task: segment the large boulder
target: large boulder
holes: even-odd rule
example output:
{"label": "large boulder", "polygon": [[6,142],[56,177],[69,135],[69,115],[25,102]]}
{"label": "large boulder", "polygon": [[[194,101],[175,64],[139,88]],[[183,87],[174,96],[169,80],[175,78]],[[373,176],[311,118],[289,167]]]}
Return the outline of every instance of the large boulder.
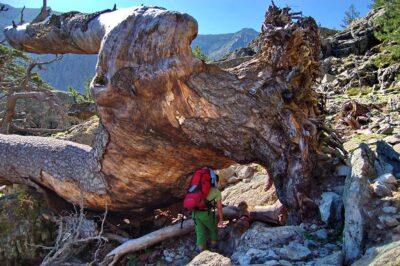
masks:
{"label": "large boulder", "polygon": [[371,193],[369,187],[370,180],[375,177],[374,161],[375,157],[373,152],[367,145],[362,143],[353,153],[350,160],[352,166],[351,175],[345,180],[345,189],[343,199],[345,211],[345,225],[343,233],[343,250],[345,261],[345,263],[350,263],[359,258],[363,254],[366,240],[366,228],[368,220],[365,210],[371,198]]}
{"label": "large boulder", "polygon": [[342,224],[343,214],[343,202],[341,196],[340,197],[337,193],[331,192],[326,192],[321,194],[321,201],[319,207],[321,218],[321,220],[327,224],[332,226],[335,225],[340,225]]}

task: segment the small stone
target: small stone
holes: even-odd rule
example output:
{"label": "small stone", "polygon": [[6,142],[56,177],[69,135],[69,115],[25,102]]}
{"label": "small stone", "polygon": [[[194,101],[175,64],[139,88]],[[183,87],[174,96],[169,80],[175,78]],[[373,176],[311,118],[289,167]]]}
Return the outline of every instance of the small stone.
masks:
{"label": "small stone", "polygon": [[267,254],[266,254],[262,257],[268,260],[279,259],[279,256],[272,250],[268,250]]}
{"label": "small stone", "polygon": [[317,255],[315,256],[321,257],[325,257],[329,255],[330,253],[331,252],[327,249],[325,248],[321,248],[317,250],[313,253]]}
{"label": "small stone", "polygon": [[327,243],[324,247],[332,251],[335,250],[339,249],[340,248],[336,245],[331,243]]}
{"label": "small stone", "polygon": [[400,135],[392,135],[394,136],[389,136],[384,138],[384,141],[392,145],[399,144],[400,142]]}
{"label": "small stone", "polygon": [[239,265],[250,265],[251,261],[251,257],[250,257],[246,255],[239,258]]}
{"label": "small stone", "polygon": [[397,212],[397,208],[395,207],[385,207],[381,210],[385,213],[392,214],[396,214]]}
{"label": "small stone", "polygon": [[170,262],[168,263],[172,263],[174,260],[172,257],[168,256],[166,258],[165,256],[165,261]]}
{"label": "small stone", "polygon": [[341,165],[336,168],[336,175],[340,177],[344,177],[348,176],[351,172],[351,168],[349,166],[345,165]]}
{"label": "small stone", "polygon": [[279,260],[279,265],[282,266],[293,266],[293,264],[288,261],[284,260]]}
{"label": "small stone", "polygon": [[395,177],[392,173],[386,173],[388,174],[384,174],[380,176],[376,179],[376,181],[385,183],[395,185],[397,185],[397,181]]}
{"label": "small stone", "polygon": [[400,225],[396,226],[393,230],[395,232],[400,234]]}
{"label": "small stone", "polygon": [[382,223],[389,227],[394,227],[400,224],[400,222],[396,219],[390,216],[386,216],[388,215],[384,216],[380,216],[379,219]]}
{"label": "small stone", "polygon": [[377,129],[377,133],[380,134],[388,135],[393,133],[394,129],[394,127],[388,124],[384,124],[378,131]]}
{"label": "small stone", "polygon": [[327,75],[326,73],[322,79],[321,84],[323,84],[331,82],[335,80],[336,78],[336,76],[332,75],[327,73]]}
{"label": "small stone", "polygon": [[312,224],[310,227],[310,230],[314,231],[318,229],[318,226],[316,224]]}
{"label": "small stone", "polygon": [[307,228],[306,224],[302,223],[299,225],[301,229],[306,230]]}
{"label": "small stone", "polygon": [[291,242],[290,244],[282,248],[278,248],[277,251],[278,254],[281,258],[286,259],[293,261],[298,261],[306,259],[311,256],[312,252],[306,247],[300,244],[295,242]]}
{"label": "small stone", "polygon": [[315,232],[314,231],[314,236],[321,240],[324,240],[328,238],[328,231],[325,229],[321,229],[319,230]]}
{"label": "small stone", "polygon": [[306,239],[304,242],[304,244],[307,248],[312,249],[317,248],[319,247],[319,243],[313,240]]}
{"label": "small stone", "polygon": [[381,230],[385,228],[382,224],[376,224],[376,228],[380,230]]}
{"label": "small stone", "polygon": [[381,197],[392,196],[392,192],[390,188],[385,183],[381,182],[377,181],[379,182],[375,182],[372,186],[374,192],[377,196]]}
{"label": "small stone", "polygon": [[280,266],[281,264],[276,260],[269,260],[271,261],[267,261],[262,265],[267,266]]}
{"label": "small stone", "polygon": [[187,266],[197,266],[210,265],[227,266],[231,266],[232,264],[231,259],[223,256],[217,253],[212,252],[208,251],[203,251],[195,257],[192,261],[187,264]]}
{"label": "small stone", "polygon": [[251,179],[253,176],[255,172],[255,169],[253,167],[249,166],[244,166],[240,168],[240,169],[237,173],[238,178],[243,179]]}
{"label": "small stone", "polygon": [[322,258],[315,261],[315,266],[331,266],[342,265],[343,257],[341,250],[336,252],[328,256],[326,256]]}

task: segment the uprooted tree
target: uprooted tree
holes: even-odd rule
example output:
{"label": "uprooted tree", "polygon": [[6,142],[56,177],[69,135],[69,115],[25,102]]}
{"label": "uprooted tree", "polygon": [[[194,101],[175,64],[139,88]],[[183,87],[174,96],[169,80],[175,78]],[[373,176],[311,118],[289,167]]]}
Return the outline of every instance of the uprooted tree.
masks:
{"label": "uprooted tree", "polygon": [[313,174],[318,159],[327,159],[325,151],[337,152],[322,145],[324,135],[321,125],[324,119],[312,86],[319,73],[318,57],[319,51],[318,27],[312,18],[300,18],[297,22],[293,22],[288,8],[282,10],[274,6],[269,8],[262,29],[262,49],[255,58],[231,69],[225,70],[205,63],[192,55],[190,44],[197,34],[197,22],[189,15],[159,8],[142,6],[113,11],[109,10],[92,14],[72,12],[53,16],[42,22],[6,28],[4,32],[9,43],[17,49],[35,53],[64,53],[99,54],[96,74],[91,84],[91,93],[96,103],[102,127],[93,148],[83,145],[46,138],[0,135],[0,177],[4,182],[21,183],[51,189],[64,199],[76,204],[79,200],[80,190],[84,190],[85,206],[100,210],[107,204],[109,210],[143,212],[178,201],[184,195],[190,172],[205,165],[218,169],[237,162],[241,163],[258,162],[267,167],[274,181],[280,200],[288,207],[290,222],[296,223],[312,215],[314,194],[318,185]]}

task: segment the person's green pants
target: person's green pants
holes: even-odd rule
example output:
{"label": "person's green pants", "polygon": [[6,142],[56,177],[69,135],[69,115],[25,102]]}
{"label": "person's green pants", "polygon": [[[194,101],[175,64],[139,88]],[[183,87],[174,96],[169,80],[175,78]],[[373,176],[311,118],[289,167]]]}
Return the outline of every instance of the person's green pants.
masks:
{"label": "person's green pants", "polygon": [[209,232],[209,236],[212,241],[217,241],[218,239],[217,219],[215,217],[214,213],[211,211],[194,211],[192,215],[193,220],[194,218],[195,224],[195,229],[197,240],[197,245],[202,246],[206,244],[206,232],[207,230]]}

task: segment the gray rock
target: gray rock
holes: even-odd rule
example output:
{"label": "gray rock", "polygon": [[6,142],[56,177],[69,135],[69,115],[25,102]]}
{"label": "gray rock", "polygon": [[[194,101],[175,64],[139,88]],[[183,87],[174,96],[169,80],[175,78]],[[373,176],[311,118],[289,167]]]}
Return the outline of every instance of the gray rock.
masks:
{"label": "gray rock", "polygon": [[393,230],[395,232],[400,234],[400,225],[396,226]]}
{"label": "gray rock", "polygon": [[332,251],[339,249],[338,248],[338,246],[334,244],[330,243],[327,243],[324,247],[329,250]]}
{"label": "gray rock", "polygon": [[322,221],[330,225],[336,224],[342,220],[343,204],[342,197],[337,194],[333,192],[324,192],[321,196],[321,201],[319,207],[321,218]]}
{"label": "gray rock", "polygon": [[387,183],[379,182],[375,182],[372,186],[374,192],[377,196],[381,197],[392,196],[392,191],[390,187],[389,187]]}
{"label": "gray rock", "polygon": [[174,260],[175,259],[169,256],[165,256],[167,257],[164,257],[165,261],[172,263]]}
{"label": "gray rock", "polygon": [[399,144],[400,142],[400,135],[391,135],[393,136],[388,136],[384,138],[384,141],[392,145]]}
{"label": "gray rock", "polygon": [[345,224],[343,234],[343,251],[345,263],[349,264],[360,257],[362,256],[366,238],[366,225],[368,222],[365,209],[370,204],[371,194],[369,188],[370,180],[376,176],[374,165],[375,156],[371,149],[367,145],[362,143],[353,153],[350,159],[352,168],[351,175],[345,179],[345,189],[343,199],[345,211]]}
{"label": "gray rock", "polygon": [[[262,250],[251,248],[246,252],[244,256],[240,256],[238,260],[239,264],[248,265],[247,263],[253,264],[258,263],[262,263],[268,260],[274,260],[279,259],[279,257],[272,249],[265,251],[267,250]],[[249,260],[248,260],[250,257],[250,263]]]}
{"label": "gray rock", "polygon": [[313,235],[319,239],[322,240],[324,240],[328,238],[328,231],[325,229],[319,229],[321,230],[317,230],[316,233],[315,231]]}
{"label": "gray rock", "polygon": [[239,265],[250,265],[252,258],[250,256],[244,255],[246,256],[241,256],[239,259]]}
{"label": "gray rock", "polygon": [[242,182],[234,177],[232,177],[239,181],[237,184],[228,187],[222,191],[223,203],[227,205],[238,205],[241,201],[245,201],[249,206],[268,205],[272,205],[278,200],[276,195],[275,188],[273,187],[267,191],[264,191],[265,183],[267,179],[267,175],[262,175],[256,174],[248,183]]}
{"label": "gray rock", "polygon": [[285,260],[279,260],[279,265],[284,266],[292,266],[293,264]]}
{"label": "gray rock", "polygon": [[400,110],[400,96],[396,95],[394,96],[389,97],[387,105],[389,111],[396,111]]}
{"label": "gray rock", "polygon": [[309,228],[310,228],[310,230],[314,231],[318,229],[318,226],[316,224],[312,224]]}
{"label": "gray rock", "polygon": [[294,265],[289,262],[284,260],[272,260],[268,261],[261,265],[268,266],[290,266]]}
{"label": "gray rock", "polygon": [[305,231],[298,226],[290,226],[270,227],[257,223],[253,223],[250,229],[248,230],[242,235],[240,247],[246,251],[251,248],[259,249],[263,250],[267,250],[274,247],[282,245],[287,245],[289,242],[299,238],[302,239]]}
{"label": "gray rock", "polygon": [[[380,84],[380,89],[383,90],[384,90],[390,87],[395,80],[397,75],[400,71],[400,64],[393,64],[395,65],[391,65],[386,68],[382,68],[378,70],[378,80]],[[393,106],[387,106],[391,109],[388,110],[392,110]]]}
{"label": "gray rock", "polygon": [[368,249],[364,256],[360,259],[352,264],[352,266],[378,265],[395,266],[400,265],[400,253],[399,255],[400,247],[400,241],[396,241],[391,243],[383,245],[384,246],[374,247]]}
{"label": "gray rock", "polygon": [[306,247],[296,242],[292,242],[288,245],[283,247],[284,248],[279,248],[276,250],[278,255],[282,258],[285,259],[292,261],[299,261],[304,260],[308,258],[312,255],[312,252]]}
{"label": "gray rock", "polygon": [[319,243],[313,240],[306,239],[304,242],[304,246],[305,246],[310,249],[314,249],[319,247]]}
{"label": "gray rock", "polygon": [[217,253],[212,252],[208,251],[203,251],[198,255],[189,263],[186,265],[191,266],[228,266],[232,265],[232,263],[230,259],[223,256]]}
{"label": "gray rock", "polygon": [[388,173],[396,173],[400,172],[400,154],[395,151],[392,146],[383,141],[378,141],[376,145],[376,154],[377,159],[375,162],[375,167],[378,175],[382,175]]}
{"label": "gray rock", "polygon": [[271,261],[267,261],[262,265],[267,266],[281,266],[281,264],[276,260],[269,260]]}
{"label": "gray rock", "polygon": [[377,181],[389,184],[396,185],[397,185],[397,181],[395,177],[392,173],[386,173],[388,174],[384,174],[378,177],[376,180]]}
{"label": "gray rock", "polygon": [[349,166],[345,165],[339,165],[336,169],[336,175],[341,177],[345,177],[349,175],[351,172],[351,168]]}
{"label": "gray rock", "polygon": [[380,222],[381,222],[387,226],[390,227],[394,227],[398,225],[400,225],[400,222],[396,219],[391,216],[385,215],[384,216],[380,216],[379,218]]}
{"label": "gray rock", "polygon": [[380,134],[388,135],[393,133],[394,129],[395,128],[391,125],[389,124],[386,124],[382,125],[380,129],[377,130],[377,133]]}
{"label": "gray rock", "polygon": [[239,167],[239,169],[237,173],[238,178],[243,179],[247,179],[252,178],[255,172],[255,169],[251,166],[241,166],[243,167]]}
{"label": "gray rock", "polygon": [[313,250],[313,254],[317,257],[324,257],[328,256],[331,252],[327,249],[325,248],[321,248],[319,249],[318,249],[314,251]]}
{"label": "gray rock", "polygon": [[382,210],[384,213],[391,214],[396,214],[397,212],[397,208],[395,207],[388,207],[390,206],[382,208]]}
{"label": "gray rock", "polygon": [[335,80],[337,78],[333,75],[329,74],[325,74],[323,78],[322,79],[321,83],[323,84],[331,82]]}
{"label": "gray rock", "polygon": [[323,258],[319,259],[315,261],[315,266],[335,266],[342,265],[343,257],[341,250]]}

